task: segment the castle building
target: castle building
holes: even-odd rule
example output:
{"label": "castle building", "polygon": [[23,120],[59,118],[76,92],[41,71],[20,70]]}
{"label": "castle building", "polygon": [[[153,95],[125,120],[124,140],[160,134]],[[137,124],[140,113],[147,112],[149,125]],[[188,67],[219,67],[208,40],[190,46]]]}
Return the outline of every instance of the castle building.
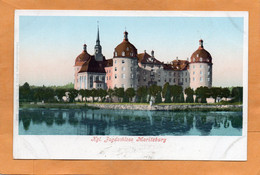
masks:
{"label": "castle building", "polygon": [[152,49],[150,56],[146,51],[138,54],[137,50],[133,44],[129,42],[127,30],[124,33],[123,41],[114,48],[113,58],[107,59],[103,56],[100,42],[99,31],[99,27],[98,29],[94,55],[90,55],[87,51],[87,45],[84,44],[82,53],[76,58],[74,68],[74,89],[96,89],[103,88],[101,89],[118,88],[123,87],[124,89],[131,88],[137,89],[138,87],[155,85],[162,86],[167,82],[171,85],[180,85],[185,89],[189,87],[195,89],[201,86],[212,87],[212,58],[209,52],[204,49],[203,44],[203,40],[199,40],[199,48],[191,55],[190,60],[180,60],[177,58],[169,63],[160,62],[159,59],[155,58],[155,53]]}

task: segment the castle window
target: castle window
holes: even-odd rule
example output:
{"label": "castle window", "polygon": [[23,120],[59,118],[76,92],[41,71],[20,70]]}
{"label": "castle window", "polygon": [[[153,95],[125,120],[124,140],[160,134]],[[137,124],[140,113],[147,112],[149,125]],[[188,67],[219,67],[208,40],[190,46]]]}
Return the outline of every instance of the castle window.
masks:
{"label": "castle window", "polygon": [[123,50],[122,55],[123,56],[125,56],[125,52]]}
{"label": "castle window", "polygon": [[134,78],[134,76],[135,75],[131,74],[131,78]]}
{"label": "castle window", "polygon": [[96,76],[96,81],[99,81],[99,76]]}
{"label": "castle window", "polygon": [[133,71],[133,67],[131,67],[130,70]]}
{"label": "castle window", "polygon": [[126,50],[129,51],[129,47],[127,47]]}
{"label": "castle window", "polygon": [[122,59],[122,63],[125,63],[124,59],[123,61]]}
{"label": "castle window", "polygon": [[125,74],[122,74],[122,78],[125,79]]}
{"label": "castle window", "polygon": [[122,67],[122,71],[125,71],[125,67]]}
{"label": "castle window", "polygon": [[130,84],[131,88],[133,87],[132,83],[131,86]]}
{"label": "castle window", "polygon": [[195,75],[195,71],[193,71],[193,75]]}
{"label": "castle window", "polygon": [[122,88],[124,88],[124,84],[122,84]]}
{"label": "castle window", "polygon": [[208,75],[210,75],[210,72],[208,72]]}
{"label": "castle window", "polygon": [[171,82],[171,78],[169,78],[169,82]]}
{"label": "castle window", "polygon": [[171,72],[169,72],[169,76],[171,76]]}
{"label": "castle window", "polygon": [[187,72],[185,74],[187,77]]}
{"label": "castle window", "polygon": [[173,80],[174,84],[176,81],[175,77]]}
{"label": "castle window", "polygon": [[115,67],[115,71],[117,71],[117,67]]}
{"label": "castle window", "polygon": [[117,56],[117,52],[115,52],[115,56]]}
{"label": "castle window", "polygon": [[193,62],[195,62],[195,58],[193,58]]}
{"label": "castle window", "polygon": [[200,56],[200,62],[202,62],[202,58]]}
{"label": "castle window", "polygon": [[195,65],[193,65],[193,68],[195,68]]}
{"label": "castle window", "polygon": [[199,57],[199,54],[197,54],[197,57]]}
{"label": "castle window", "polygon": [[203,82],[203,79],[204,78],[200,77],[200,82]]}
{"label": "castle window", "polygon": [[130,52],[130,56],[133,56],[133,54],[134,53]]}
{"label": "castle window", "polygon": [[210,81],[210,78],[208,78],[208,81]]}
{"label": "castle window", "polygon": [[115,60],[114,62],[116,65],[117,61],[117,60]]}
{"label": "castle window", "polygon": [[200,75],[203,75],[203,73],[204,72],[200,71]]}
{"label": "castle window", "polygon": [[105,79],[105,76],[102,76],[102,80],[104,83]]}
{"label": "castle window", "polygon": [[185,78],[185,82],[187,82],[187,78]]}
{"label": "castle window", "polygon": [[109,76],[109,80],[111,80],[111,76]]}
{"label": "castle window", "polygon": [[193,77],[193,81],[195,81],[195,77]]}
{"label": "castle window", "polygon": [[115,79],[117,79],[117,74],[115,74]]}
{"label": "castle window", "polygon": [[200,68],[202,68],[202,65],[200,65]]}

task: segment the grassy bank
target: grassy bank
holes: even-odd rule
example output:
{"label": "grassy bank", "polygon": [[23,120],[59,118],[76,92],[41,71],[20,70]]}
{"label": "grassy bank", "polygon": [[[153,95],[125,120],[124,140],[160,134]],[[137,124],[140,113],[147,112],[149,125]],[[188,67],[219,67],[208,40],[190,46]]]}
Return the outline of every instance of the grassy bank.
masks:
{"label": "grassy bank", "polygon": [[86,106],[88,105],[81,103],[83,104],[69,103],[52,103],[38,104],[20,103],[19,106],[19,108],[36,108],[49,109],[53,108],[62,109],[99,109],[98,107]]}

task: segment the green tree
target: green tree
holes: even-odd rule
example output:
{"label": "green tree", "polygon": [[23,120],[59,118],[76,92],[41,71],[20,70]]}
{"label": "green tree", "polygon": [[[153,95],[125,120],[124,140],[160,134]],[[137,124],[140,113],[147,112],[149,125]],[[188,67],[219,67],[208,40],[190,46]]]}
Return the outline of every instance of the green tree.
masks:
{"label": "green tree", "polygon": [[102,89],[98,89],[98,94],[102,102],[106,99],[105,98],[107,95],[108,94],[106,90]]}
{"label": "green tree", "polygon": [[172,97],[174,103],[178,103],[181,102],[181,98],[182,92],[183,90],[181,86],[177,85],[172,85],[174,86],[169,86],[170,88],[170,93]]}
{"label": "green tree", "polygon": [[194,103],[194,97],[193,99],[194,91],[194,90],[189,87],[187,88],[186,88],[184,92],[185,92],[186,96],[186,103]]}
{"label": "green tree", "polygon": [[125,94],[127,98],[128,96],[128,101],[132,102],[132,98],[134,97],[136,92],[135,92],[134,88],[128,88],[127,90],[126,88]]}
{"label": "green tree", "polygon": [[171,101],[171,95],[170,88],[169,86],[166,90],[165,98],[164,102],[166,103],[170,103]]}
{"label": "green tree", "polygon": [[64,89],[59,88],[55,90],[55,94],[61,103],[63,101],[62,97],[66,95],[65,94],[66,90]]}
{"label": "green tree", "polygon": [[234,87],[233,89],[232,87],[231,96],[232,98],[233,96],[233,100],[231,101],[238,102],[242,102],[243,100],[243,87]]}
{"label": "green tree", "polygon": [[110,100],[112,103],[112,97],[114,93],[114,90],[110,88],[109,88],[107,92]]}
{"label": "green tree", "polygon": [[114,94],[117,98],[118,96],[118,101],[121,102],[122,102],[122,98],[124,97],[124,88],[116,88],[116,86],[114,90]]}
{"label": "green tree", "polygon": [[31,100],[31,91],[32,93],[30,86],[26,81],[22,86],[19,87],[19,100],[23,101],[27,101],[27,102]]}
{"label": "green tree", "polygon": [[196,100],[200,99],[200,102],[203,103],[207,103],[206,98],[210,97],[210,91],[208,87],[202,87],[202,86],[198,88],[195,90],[196,98]]}
{"label": "green tree", "polygon": [[95,88],[91,89],[90,94],[90,95],[92,98],[92,102],[96,101],[95,100],[95,97],[97,97],[97,91]]}
{"label": "green tree", "polygon": [[217,87],[214,87],[210,88],[210,92],[213,99],[214,97],[215,104],[217,99],[219,97],[221,97],[221,88]]}
{"label": "green tree", "polygon": [[155,103],[162,103],[162,100],[161,93],[157,93],[156,97],[155,98]]}
{"label": "green tree", "polygon": [[70,89],[68,90],[69,94],[68,92],[69,98],[69,102],[75,102],[75,99],[78,95],[78,90],[74,89]]}
{"label": "green tree", "polygon": [[221,91],[221,97],[225,98],[226,100],[229,96],[230,98],[230,90],[227,88],[222,88]]}
{"label": "green tree", "polygon": [[166,98],[166,94],[168,89],[169,91],[169,86],[170,86],[168,82],[166,83],[165,83],[162,89],[162,97],[165,98]]}
{"label": "green tree", "polygon": [[143,86],[138,88],[136,93],[138,97],[139,99],[140,97],[140,102],[145,103],[147,102],[147,88]]}

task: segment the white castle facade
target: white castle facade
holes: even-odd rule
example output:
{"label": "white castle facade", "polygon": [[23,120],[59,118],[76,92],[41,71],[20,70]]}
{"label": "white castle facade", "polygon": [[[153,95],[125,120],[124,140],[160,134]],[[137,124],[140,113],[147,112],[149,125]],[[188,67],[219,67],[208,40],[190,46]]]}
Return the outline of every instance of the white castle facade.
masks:
{"label": "white castle facade", "polygon": [[102,48],[100,44],[99,29],[98,30],[96,44],[94,49],[95,51],[94,55],[90,55],[87,51],[87,47],[84,43],[83,52],[75,59],[74,71],[74,89],[91,89],[95,88],[110,89],[122,87],[125,89],[130,88],[136,89],[142,86],[146,86],[148,87],[154,84],[162,87],[167,82],[171,85],[178,85],[182,86],[183,90],[188,87],[195,89],[202,86],[212,87],[212,58],[209,52],[204,49],[203,40],[199,40],[199,47],[191,56],[189,60],[179,60],[178,58],[170,63],[164,63],[155,58],[154,51],[151,51],[151,55],[145,51],[138,54],[137,50],[134,45],[129,42],[128,38],[128,34],[125,30],[123,41],[114,49],[113,58],[107,59],[102,55]]}

